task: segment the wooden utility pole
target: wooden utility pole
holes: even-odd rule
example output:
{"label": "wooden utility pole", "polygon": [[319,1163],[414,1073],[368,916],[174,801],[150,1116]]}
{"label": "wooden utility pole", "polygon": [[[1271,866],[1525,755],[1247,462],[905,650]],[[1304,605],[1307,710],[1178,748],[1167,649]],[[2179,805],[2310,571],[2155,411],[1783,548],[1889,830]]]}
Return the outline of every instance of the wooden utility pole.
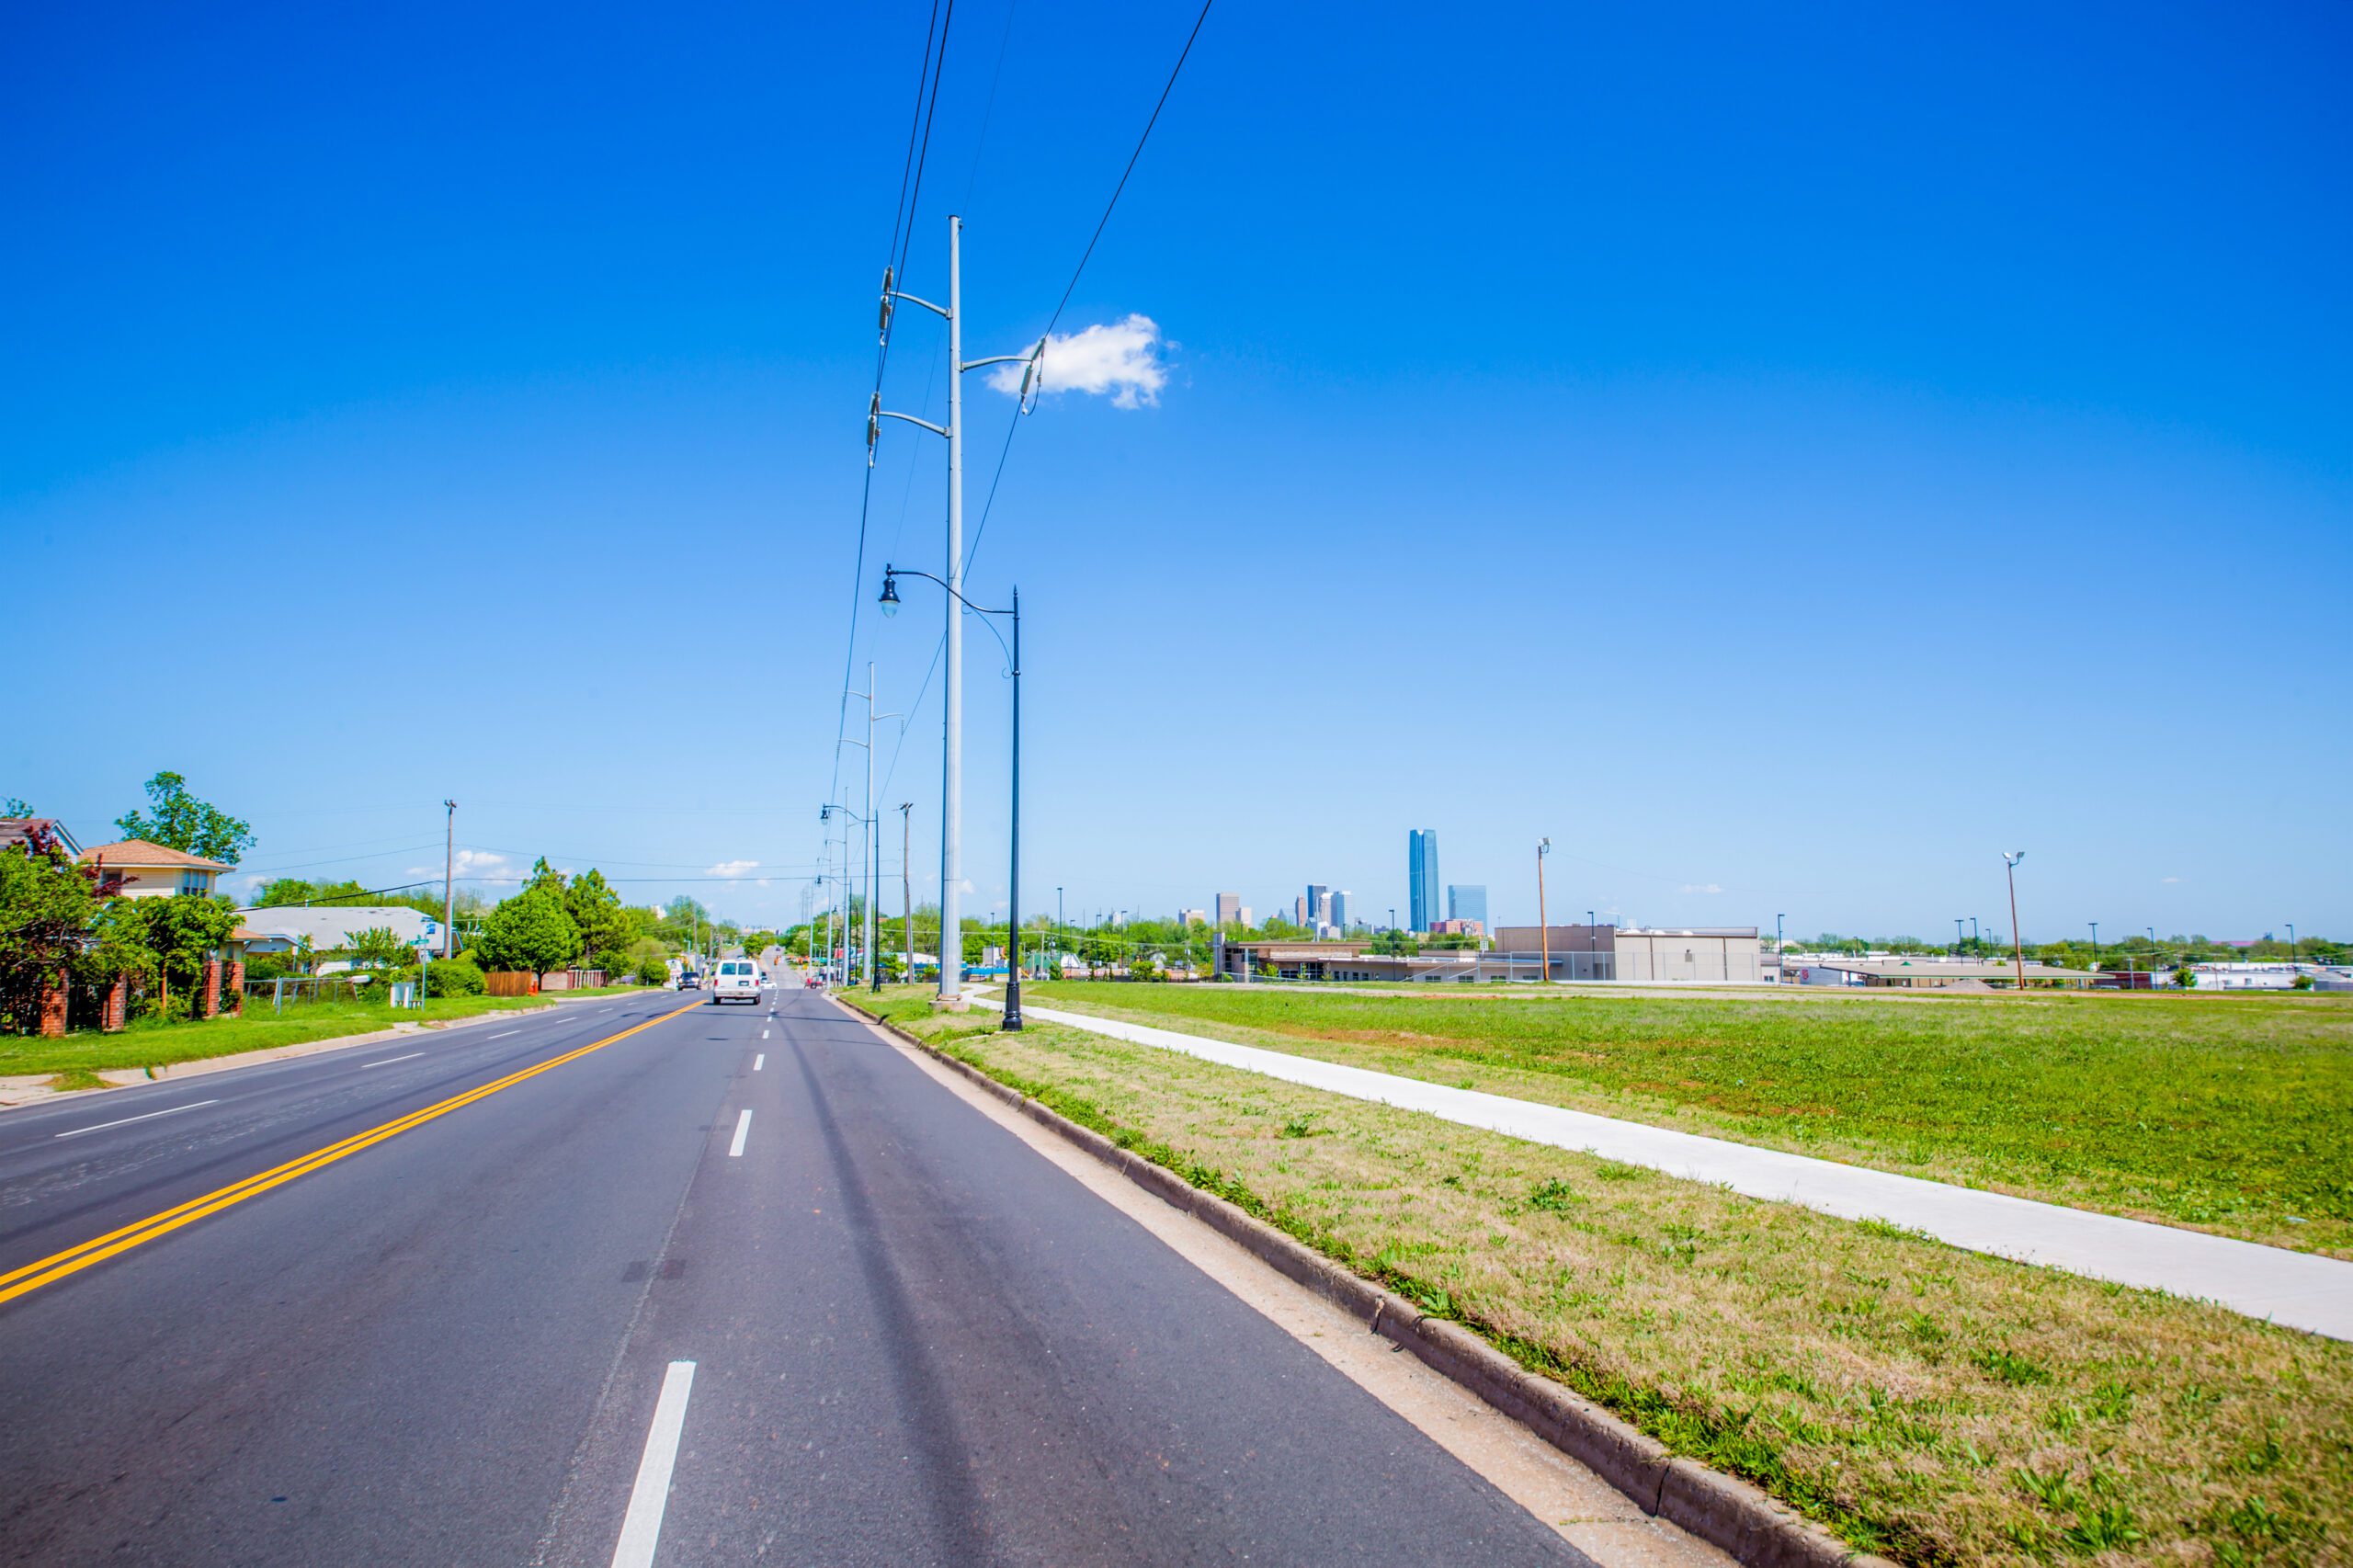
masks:
{"label": "wooden utility pole", "polygon": [[445,799],[446,816],[445,824],[445,908],[443,957],[446,960],[453,955],[454,926],[454,897],[453,880],[454,850],[454,799]]}

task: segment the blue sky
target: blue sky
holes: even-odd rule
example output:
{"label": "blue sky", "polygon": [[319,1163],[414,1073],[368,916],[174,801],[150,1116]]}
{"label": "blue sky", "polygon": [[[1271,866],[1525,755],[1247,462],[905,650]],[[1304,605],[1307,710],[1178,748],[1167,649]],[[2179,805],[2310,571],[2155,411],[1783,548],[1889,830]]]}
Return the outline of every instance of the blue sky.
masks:
{"label": "blue sky", "polygon": [[[1984,7],[1948,16],[1703,6],[1421,14],[1223,0],[1060,325],[1153,323],[1156,397],[1053,393],[1022,425],[972,572],[976,596],[1024,593],[1028,893],[1082,910],[1203,906],[1222,888],[1266,912],[1321,881],[1376,915],[1404,902],[1406,830],[1437,828],[1448,880],[1485,883],[1498,920],[1533,917],[1532,844],[1550,835],[1554,913],[1927,935],[2003,915],[2000,849],[2023,846],[2027,932],[2353,930],[2343,690],[2353,500],[2352,21],[2342,7]],[[597,864],[647,899],[689,890],[744,917],[792,916],[816,858],[845,665],[878,665],[887,803],[911,800],[917,899],[936,893],[938,781],[936,590],[848,638],[874,313],[928,6],[183,11],[74,6],[25,16],[1,71],[0,524],[14,587],[0,651],[52,718],[12,726],[0,783],[95,837],[161,767],[255,823],[254,868],[393,882],[437,862],[444,795],[478,864]],[[945,214],[966,218],[967,354],[1017,352],[1044,327],[1194,16],[1191,4],[956,6],[906,286],[943,289]],[[885,559],[938,570],[945,487],[938,442],[901,426],[885,435],[857,595],[870,601]],[[969,638],[967,872],[983,908],[1004,899],[1005,682],[980,631]],[[911,312],[892,349],[886,401],[940,416],[940,332]],[[1011,410],[968,377],[973,526]]]}

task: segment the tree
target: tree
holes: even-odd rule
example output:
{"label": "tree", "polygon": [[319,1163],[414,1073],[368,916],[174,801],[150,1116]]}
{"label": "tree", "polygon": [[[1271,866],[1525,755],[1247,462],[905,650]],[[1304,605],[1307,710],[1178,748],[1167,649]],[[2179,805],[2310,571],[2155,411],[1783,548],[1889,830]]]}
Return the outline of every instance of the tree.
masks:
{"label": "tree", "polygon": [[354,967],[366,970],[396,969],[416,960],[416,949],[388,927],[379,926],[347,934],[349,954]]}
{"label": "tree", "polygon": [[62,846],[45,835],[18,848],[0,849],[0,1027],[23,1029],[37,1023],[41,995],[57,976],[83,963],[98,906],[89,877],[64,854]]}
{"label": "tree", "polygon": [[[636,936],[636,921],[597,870],[594,869],[575,879],[563,893],[563,907],[579,931],[585,954],[611,968]],[[541,886],[535,875],[533,887]]]}
{"label": "tree", "polygon": [[268,881],[259,892],[254,900],[255,907],[268,907],[358,902],[368,896],[369,891],[358,881],[347,880],[339,882],[313,882],[295,878],[281,878]]}
{"label": "tree", "polygon": [[561,896],[536,883],[500,903],[492,913],[470,949],[493,969],[529,971],[536,974],[570,963],[582,950],[581,932],[565,910]]}
{"label": "tree", "polygon": [[536,859],[526,889],[551,891],[560,895],[566,890],[565,874],[551,868],[544,856]]}
{"label": "tree", "polygon": [[140,839],[234,866],[255,839],[248,824],[188,793],[183,775],[166,770],[158,772],[143,786],[153,814],[144,815],[135,809],[117,820],[116,825],[127,838]]}
{"label": "tree", "polygon": [[[205,897],[186,894],[164,897],[112,900],[106,907],[101,923],[103,942],[110,936],[122,960],[143,977],[159,974],[167,988],[189,998],[190,1009],[208,960],[227,943],[239,924],[234,902],[224,896]],[[142,951],[149,957],[142,963],[136,956]]]}

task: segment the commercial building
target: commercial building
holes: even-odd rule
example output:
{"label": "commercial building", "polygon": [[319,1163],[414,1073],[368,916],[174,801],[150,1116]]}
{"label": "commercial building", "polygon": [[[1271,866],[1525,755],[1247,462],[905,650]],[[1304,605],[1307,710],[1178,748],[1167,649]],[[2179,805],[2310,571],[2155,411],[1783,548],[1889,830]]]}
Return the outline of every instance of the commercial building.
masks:
{"label": "commercial building", "polygon": [[1254,912],[1251,906],[1244,905],[1239,907],[1238,915],[1238,924],[1245,928],[1255,926],[1256,923]]}
{"label": "commercial building", "polygon": [[[2014,961],[1967,960],[1923,955],[1873,959],[1813,956],[1790,959],[1790,974],[1801,983],[1906,989],[1936,989],[1982,991],[2015,988],[2019,971]],[[2022,966],[2027,987],[2087,987],[2098,977],[2092,971],[2029,962]]]}
{"label": "commercial building", "polygon": [[1758,929],[1753,927],[1619,929],[1614,937],[1616,979],[1628,982],[1675,983],[1762,983],[1763,980]]}
{"label": "commercial building", "polygon": [[1487,923],[1487,889],[1483,885],[1449,885],[1446,888],[1446,917],[1449,922],[1462,921],[1475,922],[1483,930]]}
{"label": "commercial building", "polygon": [[1219,892],[1213,895],[1214,923],[1221,927],[1237,924],[1241,920],[1239,895],[1233,892]]}
{"label": "commercial building", "polygon": [[1408,859],[1409,885],[1408,894],[1409,930],[1428,931],[1430,920],[1438,917],[1437,901],[1439,886],[1437,836],[1434,829],[1409,830]]}
{"label": "commercial building", "polygon": [[1454,935],[1484,936],[1483,927],[1480,920],[1450,918],[1433,922],[1430,935]]}
{"label": "commercial building", "polygon": [[1615,927],[1608,926],[1563,925],[1545,926],[1498,926],[1495,931],[1491,952],[1524,967],[1529,978],[1543,971],[1555,981],[1608,981],[1618,978]]}
{"label": "commercial building", "polygon": [[1306,890],[1305,913],[1299,924],[1308,927],[1328,921],[1328,886],[1322,884],[1309,884]]}
{"label": "commercial building", "polygon": [[1208,913],[1204,910],[1197,908],[1178,911],[1177,923],[1181,926],[1205,925],[1208,920]]}
{"label": "commercial building", "polygon": [[1338,890],[1331,895],[1328,905],[1328,922],[1335,928],[1344,934],[1349,929],[1348,905],[1352,895],[1347,890]]}
{"label": "commercial building", "polygon": [[2196,989],[2209,991],[2243,990],[2291,990],[2299,973],[2313,973],[2316,978],[2322,974],[2322,966],[2310,963],[2293,964],[2282,961],[2253,962],[2195,963],[2191,966],[2196,975]]}

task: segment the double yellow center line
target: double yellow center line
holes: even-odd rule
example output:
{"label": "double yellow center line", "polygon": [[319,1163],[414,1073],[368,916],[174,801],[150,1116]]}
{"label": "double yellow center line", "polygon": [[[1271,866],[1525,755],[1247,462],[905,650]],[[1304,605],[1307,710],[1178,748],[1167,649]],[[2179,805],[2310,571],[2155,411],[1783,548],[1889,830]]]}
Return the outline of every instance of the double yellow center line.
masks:
{"label": "double yellow center line", "polygon": [[383,1124],[0,1276],[0,1302],[10,1301],[356,1153],[476,1101],[602,1049],[694,1008],[689,1005]]}

